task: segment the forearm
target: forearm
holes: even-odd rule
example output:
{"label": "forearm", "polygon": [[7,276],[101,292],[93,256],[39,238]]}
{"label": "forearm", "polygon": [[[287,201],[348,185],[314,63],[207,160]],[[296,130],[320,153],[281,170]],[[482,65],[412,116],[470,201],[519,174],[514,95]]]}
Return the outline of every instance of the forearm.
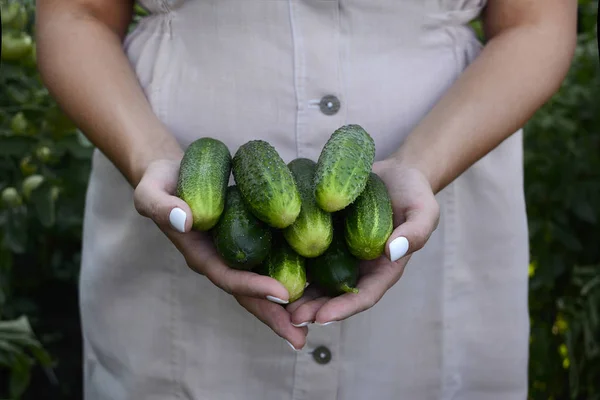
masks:
{"label": "forearm", "polygon": [[496,147],[509,136],[522,127],[541,105],[557,90],[569,67],[574,49],[574,34],[558,30],[540,28],[535,25],[524,25],[506,30],[492,38],[479,56],[467,69],[430,112],[411,133],[403,145],[394,156],[404,166],[418,168],[428,178],[435,194],[440,191],[474,163]]}
{"label": "forearm", "polygon": [[99,20],[82,6],[69,6],[64,12],[53,11],[52,16],[39,20],[37,27],[39,70],[46,86],[65,112],[97,147],[111,160],[133,186],[137,185],[147,165],[155,159],[164,158],[179,159],[182,151],[175,139],[160,122],[153,112],[122,49],[122,34]]}

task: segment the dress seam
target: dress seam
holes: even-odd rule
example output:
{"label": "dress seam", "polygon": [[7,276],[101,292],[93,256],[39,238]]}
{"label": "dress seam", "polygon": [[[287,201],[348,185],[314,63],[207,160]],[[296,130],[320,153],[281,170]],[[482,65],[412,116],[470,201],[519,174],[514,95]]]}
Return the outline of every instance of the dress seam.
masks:
{"label": "dress seam", "polygon": [[[177,339],[177,292],[177,262],[172,262],[169,267],[169,307],[170,311],[169,324],[169,333],[170,337],[169,344],[171,379],[172,391],[174,399],[182,399],[184,392],[183,385],[179,378],[179,371],[177,349],[176,343]],[[171,87],[167,81],[168,77],[164,74],[164,70],[161,70],[161,85],[153,86],[150,94],[153,98],[153,102],[156,106],[156,115],[165,125],[169,126],[169,114],[168,101],[164,101],[163,90],[166,87]],[[166,7],[161,17],[165,19],[166,29],[166,38],[172,38],[172,20],[173,14],[170,8]],[[153,83],[158,82],[153,79]]]}
{"label": "dress seam", "polygon": [[[449,344],[452,328],[449,324],[451,323],[448,318],[451,298],[451,291],[449,287],[449,282],[452,278],[452,267],[455,265],[453,239],[455,236],[453,231],[455,213],[454,194],[454,183],[452,183],[442,199],[445,204],[445,220],[443,240],[444,240],[443,272],[442,281],[442,293],[441,316],[442,320],[441,341],[441,362],[442,370],[440,376],[441,377],[440,396],[440,400],[450,400],[453,396],[452,390],[448,390],[452,379],[453,372],[448,363],[452,358],[450,353],[453,346]],[[458,57],[456,50],[458,44],[455,37],[449,29],[445,29],[452,42],[452,53],[457,74],[460,68]]]}
{"label": "dress seam", "polygon": [[[296,152],[296,158],[298,158],[300,152],[299,147],[299,141],[300,99],[300,89],[298,83],[299,78],[298,67],[298,61],[297,40],[295,28],[293,4],[292,0],[288,0],[288,7],[290,26],[290,31],[292,43],[292,57],[293,79],[293,85],[296,99],[295,128],[294,136]],[[294,359],[293,376],[292,385],[290,393],[290,399],[295,399],[297,391],[297,374],[298,358],[296,354]]]}
{"label": "dress seam", "polygon": [[302,76],[301,65],[302,65],[301,58],[301,52],[299,49],[301,46],[301,39],[298,37],[295,20],[294,5],[292,0],[288,0],[290,27],[292,42],[293,71],[294,79],[293,83],[296,99],[296,110],[295,133],[295,137],[296,157],[300,157],[300,136],[301,114],[303,109],[302,104],[301,88],[300,81]]}

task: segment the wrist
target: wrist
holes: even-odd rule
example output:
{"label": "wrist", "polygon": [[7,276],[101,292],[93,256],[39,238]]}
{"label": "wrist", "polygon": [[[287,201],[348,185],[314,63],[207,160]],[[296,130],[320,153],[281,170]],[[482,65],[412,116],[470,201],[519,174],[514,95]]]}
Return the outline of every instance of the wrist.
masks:
{"label": "wrist", "polygon": [[132,156],[130,157],[128,178],[134,189],[138,184],[147,170],[148,166],[154,162],[161,160],[169,160],[177,162],[180,162],[183,156],[184,151],[173,137],[170,135],[160,142],[155,143],[146,147],[142,150],[138,152],[134,152]]}
{"label": "wrist", "polygon": [[410,171],[417,172],[424,177],[429,184],[433,193],[437,193],[440,189],[440,180],[438,176],[436,176],[436,170],[431,167],[433,163],[429,163],[425,154],[402,147],[399,150],[383,161],[385,167],[392,170],[397,174],[401,174]]}

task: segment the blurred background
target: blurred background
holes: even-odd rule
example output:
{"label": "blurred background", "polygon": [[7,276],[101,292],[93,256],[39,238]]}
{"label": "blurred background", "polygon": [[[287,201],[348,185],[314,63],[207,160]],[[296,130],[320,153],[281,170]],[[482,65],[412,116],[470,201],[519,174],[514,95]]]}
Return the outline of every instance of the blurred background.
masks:
{"label": "blurred background", "polygon": [[[35,4],[33,0],[0,0],[2,15],[2,55],[0,76],[0,399],[81,399],[81,346],[77,294],[83,207],[92,146],[63,114],[49,96],[37,74],[34,35]],[[570,72],[559,92],[538,112],[525,128],[526,193],[529,213],[531,264],[529,268],[531,328],[529,378],[531,399],[600,399],[600,74],[596,36],[597,8],[593,0],[579,1],[579,44]],[[143,10],[137,9],[136,22],[143,14]],[[480,33],[480,26],[476,20],[472,26]]]}

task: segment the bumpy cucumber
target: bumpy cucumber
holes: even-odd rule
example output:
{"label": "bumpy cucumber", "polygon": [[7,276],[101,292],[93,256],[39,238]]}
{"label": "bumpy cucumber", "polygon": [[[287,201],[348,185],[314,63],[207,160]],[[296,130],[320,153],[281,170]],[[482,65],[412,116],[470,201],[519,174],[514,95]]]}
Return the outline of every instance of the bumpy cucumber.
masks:
{"label": "bumpy cucumber", "polygon": [[316,201],[320,208],[328,212],[334,212],[342,210],[354,201],[364,189],[373,165],[375,154],[375,144],[371,136],[360,125],[347,125],[340,128],[333,133],[323,148],[318,160],[315,176],[315,195]]}
{"label": "bumpy cucumber", "polygon": [[205,137],[196,140],[187,148],[181,161],[179,175],[177,184],[176,195],[186,202],[191,209],[193,220],[193,229],[200,231],[208,231],[216,225],[224,209],[226,191],[231,171],[231,163],[232,159],[230,151],[224,143],[216,139]]}
{"label": "bumpy cucumber", "polygon": [[339,232],[334,233],[333,241],[324,254],[315,258],[307,259],[307,270],[310,280],[330,296],[337,296],[346,293],[358,293],[358,289],[355,286],[358,280],[359,266],[359,260],[350,253],[343,237]]}
{"label": "bumpy cucumber", "polygon": [[272,233],[270,227],[256,218],[245,204],[237,187],[235,185],[227,188],[226,203],[222,217],[212,231],[214,245],[217,251],[227,265],[236,269],[251,270],[262,263],[268,255],[272,246]]}
{"label": "bumpy cucumber", "polygon": [[350,252],[359,259],[368,260],[376,259],[383,254],[385,245],[393,229],[393,214],[391,200],[385,184],[377,174],[370,173],[366,187],[357,200],[348,207],[345,218],[345,238]]}
{"label": "bumpy cucumber", "polygon": [[299,215],[301,208],[301,198],[293,176],[291,172],[274,147],[262,140],[253,140],[246,143],[239,148],[233,158],[232,167],[234,179],[251,211],[260,219],[274,228],[282,229],[291,225]]}
{"label": "bumpy cucumber", "polygon": [[290,303],[294,302],[302,296],[307,282],[306,273],[305,258],[295,252],[282,237],[276,243],[265,261],[259,270],[261,274],[265,275],[277,280],[288,290]]}
{"label": "bumpy cucumber", "polygon": [[296,252],[306,258],[312,258],[321,255],[328,247],[332,240],[333,234],[332,215],[324,211],[316,204],[313,191],[314,175],[316,168],[316,163],[309,159],[303,158],[299,158],[290,162],[288,166],[294,177],[300,193],[302,201],[301,211],[294,223],[283,231],[283,235],[287,241]]}

